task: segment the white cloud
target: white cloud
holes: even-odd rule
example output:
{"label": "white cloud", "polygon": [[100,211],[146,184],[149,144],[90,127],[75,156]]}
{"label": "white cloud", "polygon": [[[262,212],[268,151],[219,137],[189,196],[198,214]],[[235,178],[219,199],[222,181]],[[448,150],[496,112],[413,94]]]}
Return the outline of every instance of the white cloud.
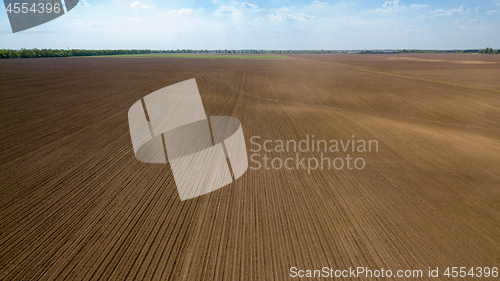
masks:
{"label": "white cloud", "polygon": [[90,5],[87,1],[83,0],[80,0],[78,4],[76,5],[80,6],[85,7],[85,8],[90,6]]}
{"label": "white cloud", "polygon": [[172,10],[168,11],[168,14],[171,15],[190,15],[194,12],[193,11],[192,9],[187,9],[183,8],[179,10]]}
{"label": "white cloud", "polygon": [[244,3],[241,3],[241,8],[245,8],[256,9],[259,7],[257,5],[246,2],[242,2]]}
{"label": "white cloud", "polygon": [[72,26],[63,26],[63,28],[68,29],[73,29],[74,27],[87,29],[88,28],[105,28],[105,27],[101,22],[97,22],[90,20],[83,21],[78,19],[75,19],[71,21],[72,25],[71,23]]}
{"label": "white cloud", "polygon": [[306,15],[302,16],[303,20],[316,20],[320,18],[316,16],[311,16]]}
{"label": "white cloud", "polygon": [[260,26],[266,22],[263,18],[259,17],[254,19],[248,20],[244,20],[240,22],[241,25],[256,26],[254,27]]}
{"label": "white cloud", "polygon": [[460,8],[453,9],[447,10],[441,9],[437,9],[431,12],[433,14],[437,16],[450,16],[456,14],[461,14],[468,11],[468,9],[464,6],[466,5],[461,5]]}
{"label": "white cloud", "polygon": [[394,0],[392,1],[387,1],[381,6],[386,7],[396,7],[401,6],[401,7],[405,5],[399,0]]}
{"label": "white cloud", "polygon": [[216,9],[215,14],[218,15],[228,15],[232,16],[233,20],[234,18],[235,20],[240,18],[242,14],[242,11],[233,6],[222,6],[217,10]]}
{"label": "white cloud", "polygon": [[312,5],[314,6],[318,6],[320,7],[324,5],[328,5],[328,4],[327,2],[323,2],[316,0],[314,0]]}
{"label": "white cloud", "polygon": [[130,7],[134,8],[135,9],[154,9],[155,7],[148,2],[149,3],[143,3],[139,1],[134,1],[136,2],[131,3]]}
{"label": "white cloud", "polygon": [[478,11],[482,9],[480,7],[476,7],[475,10]]}
{"label": "white cloud", "polygon": [[385,8],[379,8],[374,11],[378,13],[383,13],[396,12],[406,7],[405,6],[400,0],[394,0],[392,1],[387,1],[381,6]]}
{"label": "white cloud", "polygon": [[140,22],[144,20],[142,18],[134,17],[130,17],[132,18],[127,18],[127,21]]}
{"label": "white cloud", "polygon": [[281,10],[276,11],[276,15],[271,14],[267,16],[272,20],[277,21],[303,21],[319,19],[320,18],[316,16],[300,15],[294,15],[286,13],[283,9],[279,9]]}
{"label": "white cloud", "polygon": [[412,4],[411,3],[410,8],[414,9],[418,9],[425,8],[429,7],[429,5],[423,4]]}
{"label": "white cloud", "polygon": [[491,10],[485,13],[489,15],[496,13],[500,13],[498,10]]}

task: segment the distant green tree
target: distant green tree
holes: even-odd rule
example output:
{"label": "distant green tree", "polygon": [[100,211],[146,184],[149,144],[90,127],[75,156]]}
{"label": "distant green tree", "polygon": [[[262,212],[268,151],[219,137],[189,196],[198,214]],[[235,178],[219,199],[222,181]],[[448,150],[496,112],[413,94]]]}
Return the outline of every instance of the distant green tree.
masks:
{"label": "distant green tree", "polygon": [[144,54],[151,53],[151,50],[93,50],[73,49],[69,50],[59,49],[27,49],[23,48],[20,50],[10,50],[0,49],[0,58],[29,58],[52,57],[57,57],[80,56],[94,56],[109,55],[132,54]]}

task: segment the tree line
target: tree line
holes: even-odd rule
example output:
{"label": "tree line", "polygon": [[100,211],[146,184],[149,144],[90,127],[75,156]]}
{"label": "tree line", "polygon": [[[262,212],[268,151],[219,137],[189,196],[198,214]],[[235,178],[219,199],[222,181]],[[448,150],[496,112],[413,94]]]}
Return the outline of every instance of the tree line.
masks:
{"label": "tree line", "polygon": [[26,49],[24,48],[20,50],[0,49],[0,58],[29,58],[52,57],[60,57],[83,56],[98,56],[115,55],[138,54],[147,54],[151,53],[151,50],[135,50],[137,49],[129,50],[96,50],[74,49]]}
{"label": "tree line", "polygon": [[410,53],[445,53],[466,54],[470,54],[474,53],[483,54],[500,54],[500,49],[495,50],[491,48],[487,48],[485,49],[478,49],[456,50],[426,50],[414,49],[392,50],[370,50],[360,51],[357,53],[362,54],[385,54]]}
{"label": "tree line", "polygon": [[464,54],[469,53],[492,54],[500,54],[500,49],[495,50],[491,48],[487,48],[485,49],[450,50],[423,50],[419,49],[387,50],[260,50],[252,49],[230,50],[226,49],[222,50],[221,49],[215,50],[200,50],[186,49],[152,50],[151,53],[206,53],[251,54],[309,54],[332,53],[348,53],[371,54],[418,53],[459,53]]}
{"label": "tree line", "polygon": [[485,54],[500,54],[500,49],[497,49],[496,51],[491,48],[487,48],[482,50],[478,53]]}
{"label": "tree line", "polygon": [[368,50],[364,51],[338,50],[250,50],[252,49],[244,50],[196,50],[188,49],[154,50],[141,49],[121,50],[96,50],[74,49],[26,49],[24,48],[20,50],[0,49],[0,58],[29,58],[52,57],[90,56],[103,56],[116,55],[139,54],[164,53],[212,53],[247,54],[295,54],[300,53],[304,54],[311,53],[315,54],[322,53],[349,53],[372,54],[417,53],[468,53],[491,54],[500,54],[500,49],[495,50],[491,48],[481,49],[459,50],[414,50],[410,49],[396,50]]}

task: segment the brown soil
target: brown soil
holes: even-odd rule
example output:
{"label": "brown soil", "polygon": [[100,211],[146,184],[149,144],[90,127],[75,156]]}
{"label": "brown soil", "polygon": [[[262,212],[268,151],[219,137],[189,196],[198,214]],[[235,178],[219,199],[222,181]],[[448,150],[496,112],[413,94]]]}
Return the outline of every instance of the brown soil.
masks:
{"label": "brown soil", "polygon": [[368,54],[364,55],[352,54],[335,54],[333,55],[292,55],[296,58],[301,58],[351,67],[373,71],[377,71],[386,73],[456,84],[490,90],[500,91],[500,56],[496,55],[464,54],[397,54],[375,55]]}
{"label": "brown soil", "polygon": [[[428,268],[460,266],[473,267],[499,267],[500,253],[500,96],[500,63],[480,64],[444,62],[449,56],[416,56],[419,60],[391,59],[378,55],[295,55],[293,60],[264,60],[160,58],[141,59],[77,58],[17,59],[0,61],[0,145],[0,280],[122,280],[126,279],[145,280],[281,280],[289,278],[290,268],[307,269],[365,267],[373,269],[421,269],[426,277]],[[379,141],[379,152],[363,154],[367,167],[362,170],[272,170],[249,170],[236,182],[204,196],[181,202],[169,166],[141,163],[135,159],[128,130],[127,110],[137,100],[159,88],[196,77],[207,115],[233,116],[241,120],[248,150],[255,147],[249,142],[252,135],[274,140],[300,140],[312,135],[317,139],[348,140],[352,138]],[[489,56],[452,56],[454,61],[488,61]],[[457,84],[452,85],[386,75],[395,74]],[[271,152],[269,156],[284,158],[296,154]],[[302,157],[320,157],[319,152],[307,152]],[[343,154],[327,152],[324,156],[334,158]]]}

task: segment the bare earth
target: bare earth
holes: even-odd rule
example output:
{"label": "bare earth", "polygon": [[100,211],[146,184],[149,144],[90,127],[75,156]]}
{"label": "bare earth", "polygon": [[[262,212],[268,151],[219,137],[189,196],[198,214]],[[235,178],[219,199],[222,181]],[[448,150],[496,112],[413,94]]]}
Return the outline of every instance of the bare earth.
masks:
{"label": "bare earth", "polygon": [[[446,267],[500,267],[500,72],[500,56],[478,55],[290,55],[291,60],[176,58],[61,58],[0,60],[0,280],[168,280],[282,280],[290,278],[290,268],[307,269],[363,267],[394,270],[422,269],[426,278],[428,268],[439,267],[441,276]],[[128,130],[127,111],[134,102],[153,91],[195,77],[208,115],[234,116],[241,121],[249,155],[252,136],[261,136],[262,140],[301,140],[312,134],[317,139],[349,139],[379,140],[379,152],[364,154],[366,168],[362,170],[278,170],[249,170],[236,182],[204,196],[181,202],[169,166],[140,163],[135,159]],[[269,152],[268,156],[285,158],[296,153]],[[345,156],[344,152],[326,152],[325,157]],[[303,157],[320,157],[319,152],[306,152]]]}

